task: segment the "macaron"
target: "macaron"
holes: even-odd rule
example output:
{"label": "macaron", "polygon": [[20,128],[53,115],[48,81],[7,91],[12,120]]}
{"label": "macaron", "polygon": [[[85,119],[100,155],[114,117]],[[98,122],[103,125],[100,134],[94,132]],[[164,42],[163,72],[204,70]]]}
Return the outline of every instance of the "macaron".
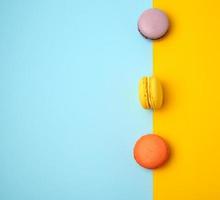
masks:
{"label": "macaron", "polygon": [[144,77],[140,79],[139,84],[139,99],[141,104],[144,109],[158,109],[162,106],[163,102],[163,92],[162,87],[159,81],[155,76],[150,76],[152,77]]}
{"label": "macaron", "polygon": [[139,165],[147,169],[155,169],[161,166],[168,160],[169,156],[169,149],[167,144],[160,136],[153,134],[143,135],[140,139],[138,139],[134,147],[133,153],[136,161]]}
{"label": "macaron", "polygon": [[141,34],[145,37],[149,39],[154,39],[152,40],[158,39],[164,36],[167,32],[169,28],[169,21],[167,16],[164,12],[160,10],[155,8],[150,8],[152,9],[145,10],[141,15],[139,18],[138,23],[138,29]]}

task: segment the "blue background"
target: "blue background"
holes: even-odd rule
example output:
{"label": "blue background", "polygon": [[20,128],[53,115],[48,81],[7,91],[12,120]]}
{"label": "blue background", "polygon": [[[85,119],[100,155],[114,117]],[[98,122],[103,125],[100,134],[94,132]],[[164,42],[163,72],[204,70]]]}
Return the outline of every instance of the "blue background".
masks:
{"label": "blue background", "polygon": [[132,153],[132,149],[135,142],[141,135],[152,131],[152,113],[141,108],[138,101],[138,81],[141,76],[152,73],[152,50],[151,43],[141,37],[137,30],[137,20],[141,12],[145,9],[151,7],[151,1],[141,0],[119,0],[111,1],[95,0],[91,1],[61,0],[40,0],[36,1],[24,0],[0,0],[0,150],[0,200],[7,200],[92,200],[142,200],[152,200],[152,175],[150,171],[144,170],[135,163]]}

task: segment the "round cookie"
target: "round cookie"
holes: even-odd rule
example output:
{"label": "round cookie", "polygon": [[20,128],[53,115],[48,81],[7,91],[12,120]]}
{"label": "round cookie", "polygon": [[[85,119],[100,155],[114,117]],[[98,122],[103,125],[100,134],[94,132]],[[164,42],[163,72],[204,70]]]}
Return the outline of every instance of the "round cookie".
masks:
{"label": "round cookie", "polygon": [[167,15],[162,11],[158,9],[153,8],[144,11],[139,18],[138,23],[138,28],[141,34],[145,37],[151,39],[158,39],[165,35],[167,32],[169,28],[169,21]]}
{"label": "round cookie", "polygon": [[153,134],[147,134],[149,135],[145,135],[138,139],[134,147],[134,151],[133,151],[136,162],[141,166],[148,169],[154,169],[159,167],[165,163],[168,160],[169,156],[169,149],[167,144],[160,136]]}

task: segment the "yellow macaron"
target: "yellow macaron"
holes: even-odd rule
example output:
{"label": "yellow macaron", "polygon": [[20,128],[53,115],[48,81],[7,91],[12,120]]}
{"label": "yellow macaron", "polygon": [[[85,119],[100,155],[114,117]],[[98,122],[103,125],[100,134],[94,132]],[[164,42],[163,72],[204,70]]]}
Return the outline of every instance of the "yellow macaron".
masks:
{"label": "yellow macaron", "polygon": [[149,77],[143,77],[139,82],[139,96],[140,102],[143,108],[148,109],[158,109],[162,106],[163,102],[163,92],[162,87],[159,81],[159,80],[155,79],[157,78],[153,76]]}

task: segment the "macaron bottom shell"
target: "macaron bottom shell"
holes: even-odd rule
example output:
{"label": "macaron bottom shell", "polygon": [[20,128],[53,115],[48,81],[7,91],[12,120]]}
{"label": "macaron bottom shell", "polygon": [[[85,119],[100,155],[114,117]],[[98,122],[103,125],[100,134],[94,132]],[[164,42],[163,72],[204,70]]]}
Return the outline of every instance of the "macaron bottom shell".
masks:
{"label": "macaron bottom shell", "polygon": [[144,109],[149,109],[150,107],[150,105],[148,99],[148,78],[146,77],[144,77],[140,79],[139,84],[139,99],[141,104]]}

